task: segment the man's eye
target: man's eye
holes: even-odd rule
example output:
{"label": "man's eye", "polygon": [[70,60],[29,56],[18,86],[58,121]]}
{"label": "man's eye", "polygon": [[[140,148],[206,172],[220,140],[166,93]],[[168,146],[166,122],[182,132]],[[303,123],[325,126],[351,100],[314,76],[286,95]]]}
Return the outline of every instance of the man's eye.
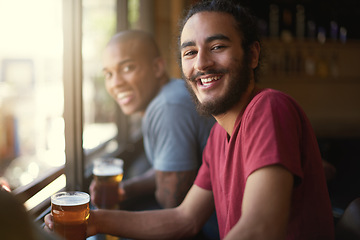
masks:
{"label": "man's eye", "polygon": [[183,56],[191,56],[196,54],[196,51],[192,50],[190,51],[188,51],[184,52]]}
{"label": "man's eye", "polygon": [[212,50],[218,50],[226,47],[222,45],[217,45],[213,47]]}
{"label": "man's eye", "polygon": [[109,72],[105,72],[104,75],[106,80],[110,79],[112,76],[113,75]]}
{"label": "man's eye", "polygon": [[127,73],[135,69],[135,65],[127,65],[122,68],[122,72]]}

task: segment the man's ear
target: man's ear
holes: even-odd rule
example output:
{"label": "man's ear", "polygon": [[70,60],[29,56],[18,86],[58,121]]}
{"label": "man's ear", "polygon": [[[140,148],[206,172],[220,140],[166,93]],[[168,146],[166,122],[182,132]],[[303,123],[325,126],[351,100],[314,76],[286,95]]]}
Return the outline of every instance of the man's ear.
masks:
{"label": "man's ear", "polygon": [[251,51],[251,58],[249,63],[251,68],[254,69],[258,66],[259,62],[261,48],[260,50],[260,43],[257,41],[253,43],[250,48],[251,48],[250,53]]}
{"label": "man's ear", "polygon": [[153,60],[153,68],[155,76],[158,78],[162,76],[164,74],[166,66],[164,59],[162,57],[158,57]]}

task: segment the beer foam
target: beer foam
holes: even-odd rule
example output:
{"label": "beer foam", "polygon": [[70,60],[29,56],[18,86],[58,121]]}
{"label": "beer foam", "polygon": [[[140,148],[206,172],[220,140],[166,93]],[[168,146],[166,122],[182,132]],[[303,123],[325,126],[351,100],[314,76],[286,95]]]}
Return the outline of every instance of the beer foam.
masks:
{"label": "beer foam", "polygon": [[124,173],[123,172],[123,170],[120,166],[108,165],[104,164],[104,165],[95,166],[93,170],[93,174],[97,176],[113,176]]}
{"label": "beer foam", "polygon": [[51,198],[51,203],[62,206],[76,206],[88,203],[90,200],[90,195],[84,192],[59,192],[61,193],[54,194]]}

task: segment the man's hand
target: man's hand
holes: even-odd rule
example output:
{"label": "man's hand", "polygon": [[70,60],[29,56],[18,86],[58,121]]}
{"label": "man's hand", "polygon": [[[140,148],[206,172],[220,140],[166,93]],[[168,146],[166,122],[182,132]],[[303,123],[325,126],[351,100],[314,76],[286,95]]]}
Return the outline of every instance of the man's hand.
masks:
{"label": "man's hand", "polygon": [[[89,189],[92,204],[100,208],[101,208],[104,203],[102,201],[102,195],[105,194],[106,194],[102,188],[101,184],[99,184],[96,180],[92,180]],[[124,201],[126,199],[126,195],[125,191],[122,186],[122,183],[120,183],[117,190],[114,189],[115,193],[117,196],[116,198],[118,202]]]}
{"label": "man's hand", "polygon": [[[96,209],[95,211],[90,210],[90,213],[89,218],[87,224],[87,237],[97,234],[96,224],[94,222],[95,217],[96,213]],[[54,222],[53,217],[50,212],[49,214],[48,214],[44,217],[45,227],[44,225],[44,230],[50,233],[53,233],[54,231]]]}

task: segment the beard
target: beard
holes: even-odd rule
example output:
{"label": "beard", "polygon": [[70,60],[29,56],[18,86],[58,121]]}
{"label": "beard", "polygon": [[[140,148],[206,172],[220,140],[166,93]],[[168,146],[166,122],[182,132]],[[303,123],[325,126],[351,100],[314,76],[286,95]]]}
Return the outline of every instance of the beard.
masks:
{"label": "beard", "polygon": [[[186,78],[186,85],[194,102],[196,106],[197,111],[200,115],[207,116],[216,116],[225,113],[229,110],[240,101],[242,97],[247,90],[250,83],[252,69],[247,65],[243,65],[245,57],[241,60],[235,60],[234,66],[232,70],[213,70],[202,74],[198,74],[190,78]],[[195,78],[196,78],[200,75],[209,74],[219,74],[221,73],[229,73],[229,83],[224,94],[218,98],[213,100],[202,103],[199,101],[191,85]]]}

